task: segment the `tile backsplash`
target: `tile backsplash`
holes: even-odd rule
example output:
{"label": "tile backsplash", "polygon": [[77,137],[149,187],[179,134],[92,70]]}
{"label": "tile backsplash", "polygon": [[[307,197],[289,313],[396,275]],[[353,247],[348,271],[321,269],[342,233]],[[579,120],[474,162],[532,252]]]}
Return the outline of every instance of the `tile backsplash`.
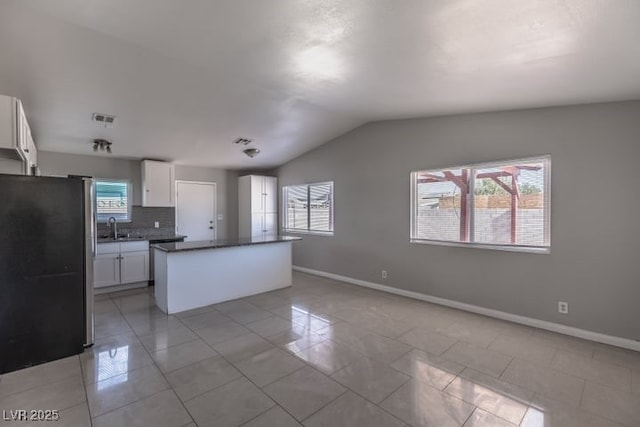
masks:
{"label": "tile backsplash", "polygon": [[[132,215],[131,222],[126,222],[118,223],[118,229],[119,233],[131,233],[148,236],[172,234],[175,230],[175,207],[150,207],[132,206]],[[105,234],[109,232],[109,225],[104,223],[98,223],[98,234]],[[160,225],[160,228],[156,229],[153,224],[157,221]]]}

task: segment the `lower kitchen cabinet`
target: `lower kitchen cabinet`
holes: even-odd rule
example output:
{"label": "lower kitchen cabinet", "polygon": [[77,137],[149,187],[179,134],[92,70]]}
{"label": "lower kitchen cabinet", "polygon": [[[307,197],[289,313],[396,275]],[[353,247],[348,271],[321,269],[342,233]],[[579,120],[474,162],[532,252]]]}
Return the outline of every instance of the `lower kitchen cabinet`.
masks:
{"label": "lower kitchen cabinet", "polygon": [[118,252],[117,254],[109,254],[97,255],[94,259],[94,288],[117,285],[120,284],[120,256]]}
{"label": "lower kitchen cabinet", "polygon": [[149,280],[149,250],[146,251],[122,253],[120,261],[120,278],[121,284],[140,282]]}
{"label": "lower kitchen cabinet", "polygon": [[149,281],[149,258],[148,241],[134,241],[136,242],[108,243],[99,243],[97,253],[94,259],[94,288],[97,288],[141,282]]}

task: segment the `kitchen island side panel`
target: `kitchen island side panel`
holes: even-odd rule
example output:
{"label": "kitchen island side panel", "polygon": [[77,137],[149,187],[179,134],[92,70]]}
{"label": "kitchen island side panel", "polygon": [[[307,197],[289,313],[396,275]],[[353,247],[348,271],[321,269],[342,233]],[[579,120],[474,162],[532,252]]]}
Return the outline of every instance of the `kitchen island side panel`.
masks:
{"label": "kitchen island side panel", "polygon": [[154,268],[154,274],[155,280],[154,285],[155,303],[163,312],[168,313],[167,292],[167,253],[153,248],[150,250],[154,251],[154,257],[155,261]]}
{"label": "kitchen island side panel", "polygon": [[166,269],[156,266],[156,272],[160,274],[166,270],[166,277],[156,277],[156,301],[160,309],[170,314],[283,288],[292,285],[292,242],[277,242],[273,243],[178,252],[165,252],[166,261],[162,261]]}

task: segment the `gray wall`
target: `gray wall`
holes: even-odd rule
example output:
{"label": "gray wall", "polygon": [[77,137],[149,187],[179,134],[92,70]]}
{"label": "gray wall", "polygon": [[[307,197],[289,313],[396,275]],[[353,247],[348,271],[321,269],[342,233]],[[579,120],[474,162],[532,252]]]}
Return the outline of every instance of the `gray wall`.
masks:
{"label": "gray wall", "polygon": [[[303,241],[294,243],[294,264],[301,266],[494,309],[636,340],[640,339],[640,220],[640,193],[638,189],[638,161],[640,157],[640,102],[604,104],[370,123],[346,134],[282,166],[278,171],[279,186],[330,180],[335,180],[335,237],[304,235]],[[410,201],[410,171],[530,156],[552,154],[551,190],[551,253],[546,255],[409,243]],[[557,314],[557,300],[569,301],[570,315]],[[387,280],[380,279],[382,268],[389,272]]]}
{"label": "gray wall", "polygon": [[[128,179],[132,181],[133,195],[133,205],[141,205],[141,172],[139,160],[129,160],[103,156],[86,156],[40,151],[38,155],[39,166],[43,175],[60,175],[75,174],[88,175],[100,178]],[[237,185],[236,172],[210,168],[192,167],[176,165],[176,179],[183,180],[217,182],[217,212],[223,214],[224,219],[218,222],[218,238],[233,237],[237,235],[237,192],[232,185]]]}
{"label": "gray wall", "polygon": [[21,161],[17,160],[6,159],[0,158],[0,173],[5,174],[23,174],[23,166]]}

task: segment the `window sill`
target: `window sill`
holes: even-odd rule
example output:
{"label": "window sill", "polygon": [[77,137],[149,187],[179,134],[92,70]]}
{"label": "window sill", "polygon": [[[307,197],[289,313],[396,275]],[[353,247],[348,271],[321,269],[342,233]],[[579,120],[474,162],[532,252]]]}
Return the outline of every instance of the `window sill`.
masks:
{"label": "window sill", "polygon": [[329,236],[333,236],[334,232],[311,231],[305,230],[282,230],[283,235],[284,234],[299,234],[310,235]]}
{"label": "window sill", "polygon": [[410,239],[410,243],[443,246],[448,246],[470,248],[485,249],[512,252],[520,252],[538,254],[550,254],[550,247],[539,247],[519,246],[486,244],[478,243],[454,242],[434,240]]}

